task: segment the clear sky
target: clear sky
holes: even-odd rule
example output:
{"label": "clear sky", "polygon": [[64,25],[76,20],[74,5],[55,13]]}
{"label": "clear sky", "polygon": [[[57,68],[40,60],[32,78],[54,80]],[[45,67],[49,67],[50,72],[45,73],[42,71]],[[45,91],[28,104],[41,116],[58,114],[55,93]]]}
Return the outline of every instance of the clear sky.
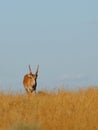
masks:
{"label": "clear sky", "polygon": [[13,88],[16,90],[21,90],[23,87],[22,82],[24,74],[29,72],[28,70],[28,66],[30,63],[33,73],[39,63],[39,67],[40,65],[39,72],[38,83],[37,90],[41,90],[43,88],[52,88],[61,87],[64,83],[67,88],[74,88],[83,87],[91,85],[95,86],[98,85],[98,0],[48,0],[50,1],[44,0],[2,0],[0,3],[0,88]]}

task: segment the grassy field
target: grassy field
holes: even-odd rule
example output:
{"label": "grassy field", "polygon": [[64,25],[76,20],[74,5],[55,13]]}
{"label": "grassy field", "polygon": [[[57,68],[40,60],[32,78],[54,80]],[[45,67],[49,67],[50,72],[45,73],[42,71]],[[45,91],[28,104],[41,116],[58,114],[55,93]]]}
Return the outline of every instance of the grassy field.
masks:
{"label": "grassy field", "polygon": [[0,130],[98,130],[98,89],[90,88],[86,90],[81,90],[77,92],[72,92],[61,90],[63,91],[58,91],[58,93],[57,94],[53,93],[40,93],[35,96],[28,96],[21,94],[13,94],[15,95],[9,94],[5,94],[1,93],[0,96]]}

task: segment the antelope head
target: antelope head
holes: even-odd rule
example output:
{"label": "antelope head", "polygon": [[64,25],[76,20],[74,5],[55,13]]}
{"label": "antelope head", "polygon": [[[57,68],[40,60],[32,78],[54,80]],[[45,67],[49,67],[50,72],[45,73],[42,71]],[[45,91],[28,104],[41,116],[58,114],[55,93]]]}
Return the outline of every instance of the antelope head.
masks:
{"label": "antelope head", "polygon": [[38,75],[39,65],[38,65],[35,73],[33,75],[31,68],[29,64],[29,74],[27,74],[24,76],[23,83],[25,89],[27,93],[27,94],[36,93],[37,79]]}

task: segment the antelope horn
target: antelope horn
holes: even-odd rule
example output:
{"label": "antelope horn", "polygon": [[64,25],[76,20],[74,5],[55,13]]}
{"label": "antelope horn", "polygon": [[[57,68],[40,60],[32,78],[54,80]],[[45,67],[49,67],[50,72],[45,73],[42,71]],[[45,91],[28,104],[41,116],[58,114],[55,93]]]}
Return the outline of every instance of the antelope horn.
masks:
{"label": "antelope horn", "polygon": [[38,64],[36,71],[35,75],[36,74],[37,75],[38,74],[39,66]]}
{"label": "antelope horn", "polygon": [[29,64],[29,70],[31,74],[32,72],[30,65]]}

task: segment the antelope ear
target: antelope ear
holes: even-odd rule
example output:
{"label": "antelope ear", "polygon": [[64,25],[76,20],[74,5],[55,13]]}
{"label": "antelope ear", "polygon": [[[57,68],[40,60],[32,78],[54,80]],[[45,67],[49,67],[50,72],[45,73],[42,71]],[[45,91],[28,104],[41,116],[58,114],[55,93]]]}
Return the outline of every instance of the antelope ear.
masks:
{"label": "antelope ear", "polygon": [[38,76],[39,65],[38,64],[36,71],[35,75],[36,74]]}
{"label": "antelope ear", "polygon": [[29,70],[31,74],[32,72],[30,65],[29,64]]}

